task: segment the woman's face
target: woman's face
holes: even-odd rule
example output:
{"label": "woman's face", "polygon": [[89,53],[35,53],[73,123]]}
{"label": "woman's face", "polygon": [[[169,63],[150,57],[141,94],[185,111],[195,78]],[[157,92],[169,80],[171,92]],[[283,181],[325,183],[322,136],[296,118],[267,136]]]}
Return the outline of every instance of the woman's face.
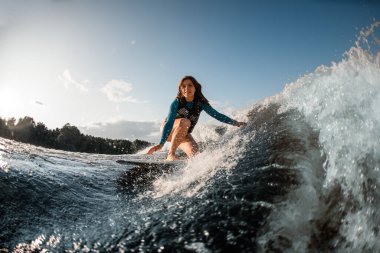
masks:
{"label": "woman's face", "polygon": [[195,92],[196,90],[194,85],[190,79],[185,79],[180,86],[180,89],[183,96],[188,100],[192,100],[194,98]]}

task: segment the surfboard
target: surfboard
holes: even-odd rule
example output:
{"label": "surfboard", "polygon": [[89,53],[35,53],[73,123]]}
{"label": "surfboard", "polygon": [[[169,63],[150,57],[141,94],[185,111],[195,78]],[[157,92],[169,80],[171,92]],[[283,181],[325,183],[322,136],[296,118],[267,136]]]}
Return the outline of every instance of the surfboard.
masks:
{"label": "surfboard", "polygon": [[133,159],[129,159],[127,160],[117,160],[116,162],[120,164],[125,164],[147,166],[165,166],[170,165],[168,166],[185,165],[187,161],[187,160],[184,159],[171,161],[163,160],[143,160]]}
{"label": "surfboard", "polygon": [[130,159],[126,160],[118,160],[115,162],[121,164],[129,165],[133,167],[126,171],[119,177],[118,182],[121,185],[130,188],[142,187],[151,185],[154,180],[163,175],[174,172],[176,170],[185,166],[187,162],[186,160],[177,160],[173,161],[159,160],[137,160]]}

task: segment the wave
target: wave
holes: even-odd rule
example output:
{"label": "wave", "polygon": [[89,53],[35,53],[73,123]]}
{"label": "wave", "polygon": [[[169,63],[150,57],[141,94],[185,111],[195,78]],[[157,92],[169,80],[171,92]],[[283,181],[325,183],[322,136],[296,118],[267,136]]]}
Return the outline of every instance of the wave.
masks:
{"label": "wave", "polygon": [[313,73],[307,74],[286,86],[283,92],[252,105],[249,109],[237,112],[236,117],[249,123],[243,128],[226,127],[215,132],[211,126],[200,125],[194,130],[195,138],[202,141],[203,152],[177,171],[157,178],[146,188],[131,192],[118,182],[130,167],[116,163],[116,160],[132,158],[145,159],[144,154],[114,156],[73,153],[47,149],[0,139],[0,215],[2,219],[0,226],[0,249],[18,252],[36,251],[67,252],[91,251],[132,252],[374,252],[378,249],[379,214],[380,116],[380,56],[375,35],[380,24],[376,22],[360,34],[357,41],[340,62],[318,67]]}
{"label": "wave", "polygon": [[[302,245],[290,249],[304,252],[312,247],[323,251],[332,250],[336,252],[373,252],[380,247],[377,239],[379,227],[379,187],[380,143],[380,134],[378,130],[380,125],[380,64],[379,41],[376,36],[376,29],[380,26],[380,22],[375,22],[367,29],[361,32],[354,47],[347,51],[343,60],[330,66],[320,66],[312,73],[304,76],[286,87],[284,91],[276,98],[281,104],[280,111],[296,110],[304,116],[306,121],[311,127],[319,132],[318,142],[323,153],[326,157],[322,178],[318,177],[318,172],[314,169],[305,176],[310,182],[300,187],[309,187],[309,192],[306,196],[314,199],[312,203],[300,205],[295,199],[287,203],[287,207],[277,211],[274,215],[286,215],[290,204],[295,210],[292,214],[292,220],[296,221],[295,226],[304,228]],[[281,227],[273,223],[271,234],[265,235],[271,237],[294,230],[294,225]],[[292,198],[301,198],[305,197],[303,193],[294,192]],[[291,240],[298,238],[300,234],[294,233]]]}

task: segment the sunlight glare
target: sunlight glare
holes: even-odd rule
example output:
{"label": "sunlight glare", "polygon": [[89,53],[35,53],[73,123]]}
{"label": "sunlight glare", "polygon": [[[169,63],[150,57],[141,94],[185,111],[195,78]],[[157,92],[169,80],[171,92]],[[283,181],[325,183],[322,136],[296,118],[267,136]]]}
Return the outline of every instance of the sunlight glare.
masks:
{"label": "sunlight glare", "polygon": [[17,113],[18,109],[17,105],[19,104],[18,101],[18,97],[17,92],[13,89],[9,87],[0,87],[0,117],[6,117],[15,116]]}

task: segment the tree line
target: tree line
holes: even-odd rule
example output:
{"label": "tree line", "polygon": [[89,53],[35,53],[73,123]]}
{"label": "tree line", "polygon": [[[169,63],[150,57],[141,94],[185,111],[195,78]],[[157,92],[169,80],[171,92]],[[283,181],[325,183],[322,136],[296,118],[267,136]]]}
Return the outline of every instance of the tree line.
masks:
{"label": "tree line", "polygon": [[151,144],[148,142],[137,139],[133,141],[119,139],[115,140],[106,138],[96,137],[82,134],[78,128],[67,123],[62,128],[58,128],[51,130],[47,128],[42,122],[35,123],[33,118],[27,116],[16,121],[15,117],[6,119],[0,118],[0,137],[44,147],[48,148],[57,149],[68,151],[105,154],[130,154],[135,153],[139,150],[145,148]]}

